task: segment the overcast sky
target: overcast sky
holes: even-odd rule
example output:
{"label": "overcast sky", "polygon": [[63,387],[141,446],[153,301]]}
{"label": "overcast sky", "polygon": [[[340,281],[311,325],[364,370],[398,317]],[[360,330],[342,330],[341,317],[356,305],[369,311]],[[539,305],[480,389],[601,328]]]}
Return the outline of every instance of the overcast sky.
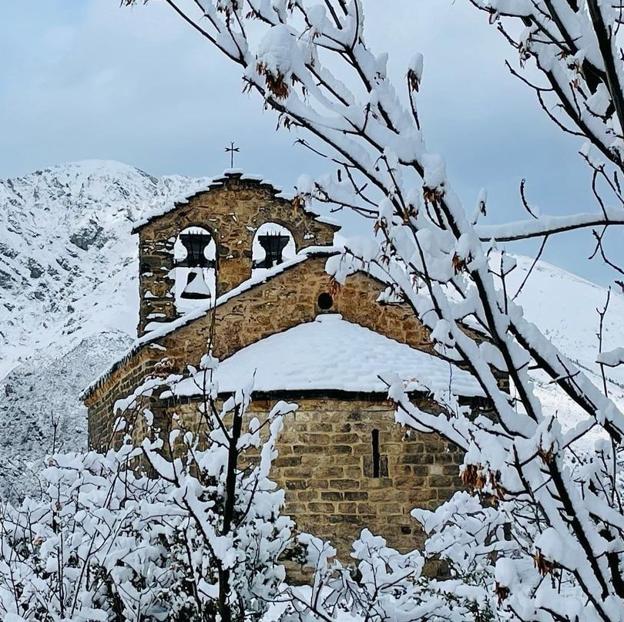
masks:
{"label": "overcast sky", "polygon": [[[52,164],[83,159],[112,159],[131,164],[153,174],[216,175],[228,166],[223,147],[232,139],[242,148],[236,166],[266,177],[290,189],[300,173],[320,173],[325,165],[294,144],[293,135],[275,131],[276,116],[263,110],[258,98],[242,94],[238,72],[157,0],[131,9],[119,7],[119,0],[0,0],[0,178],[19,175]],[[376,50],[389,50],[392,70],[399,73],[416,50],[426,55],[421,112],[428,148],[445,156],[451,180],[472,214],[479,188],[488,188],[491,222],[524,217],[517,192],[520,179],[525,177],[530,198],[545,213],[596,210],[589,191],[589,174],[577,156],[578,141],[563,135],[546,118],[527,89],[507,73],[503,60],[514,56],[495,29],[465,0],[367,0],[367,37]],[[550,245],[546,259],[592,279],[608,284],[614,276],[583,260],[592,250],[590,235],[576,235]],[[536,244],[514,246],[514,250],[530,254]]]}

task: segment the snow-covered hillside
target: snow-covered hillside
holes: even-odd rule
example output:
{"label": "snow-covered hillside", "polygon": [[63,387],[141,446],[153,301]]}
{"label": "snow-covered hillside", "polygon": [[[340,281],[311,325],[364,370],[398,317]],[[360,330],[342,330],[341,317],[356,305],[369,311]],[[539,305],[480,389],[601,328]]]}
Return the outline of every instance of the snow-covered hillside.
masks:
{"label": "snow-covered hillside", "polygon": [[107,330],[131,333],[137,321],[136,274],[136,244],[129,235],[133,223],[143,218],[163,203],[206,182],[177,176],[155,178],[135,168],[114,162],[86,161],[52,167],[20,178],[0,181],[0,378],[23,359],[53,346],[56,352],[69,350],[87,336]]}
{"label": "snow-covered hillside", "polygon": [[[587,371],[597,374],[600,370],[595,362],[598,353],[598,342],[599,318],[597,310],[604,308],[607,297],[607,289],[545,262],[539,262],[517,299],[523,306],[526,317],[533,322],[567,355]],[[616,290],[612,290],[604,327],[604,340],[603,349],[607,351],[624,344],[624,296]],[[517,257],[517,268],[509,276],[510,293],[514,294],[524,279],[533,261],[526,257]],[[624,386],[624,368],[607,368],[607,374],[612,380]]]}
{"label": "snow-covered hillside", "polygon": [[86,410],[79,399],[79,391],[105,370],[108,363],[117,358],[133,340],[122,332],[103,332],[85,337],[78,345],[56,358],[51,352],[41,351],[13,369],[0,384],[0,492],[0,496],[8,494],[19,496],[35,488],[38,460],[54,451],[72,451],[86,446]]}
{"label": "snow-covered hillside", "polygon": [[[599,309],[603,310],[607,297],[607,289],[545,262],[539,261],[517,299],[523,305],[525,317],[537,325],[544,334],[565,354],[584,370],[596,385],[602,388],[602,380],[596,360],[598,353]],[[545,410],[557,412],[563,424],[574,425],[582,415],[580,409],[559,390],[538,375],[536,391]],[[613,289],[603,327],[603,350],[608,351],[624,344],[624,296]],[[605,368],[610,396],[624,411],[624,368]],[[508,279],[509,291],[511,296],[519,289],[533,261],[526,257],[517,257],[517,266]],[[593,438],[591,434],[581,443],[586,448],[590,447]]]}
{"label": "snow-covered hillside", "polygon": [[150,214],[164,203],[206,184],[208,180],[172,176],[155,178],[135,168],[115,162],[86,161],[56,166],[15,179],[0,181],[0,463],[6,473],[10,461],[22,463],[40,456],[52,447],[51,420],[54,415],[69,441],[65,446],[85,446],[85,411],[78,399],[79,392],[126,348],[135,331],[138,316],[136,244],[130,233],[133,224]]}
{"label": "snow-covered hillside", "polygon": [[[38,458],[52,447],[52,420],[56,418],[65,448],[84,446],[86,439],[85,411],[78,399],[79,392],[126,349],[135,332],[137,320],[136,240],[130,233],[133,224],[159,209],[164,203],[207,184],[208,180],[175,176],[156,178],[129,166],[113,162],[89,161],[57,166],[16,179],[0,182],[0,462],[5,472],[15,463],[22,470],[24,462]],[[604,305],[606,290],[547,263],[541,262],[519,296],[528,318],[536,323],[567,354],[588,370],[597,383],[597,308]],[[624,296],[613,293],[606,324],[605,350],[624,344]],[[574,408],[549,385],[539,387],[545,403],[574,420]],[[624,400],[624,370],[609,370],[615,396]],[[511,279],[512,290],[522,282],[531,261],[521,256]],[[0,495],[4,487],[0,479]]]}

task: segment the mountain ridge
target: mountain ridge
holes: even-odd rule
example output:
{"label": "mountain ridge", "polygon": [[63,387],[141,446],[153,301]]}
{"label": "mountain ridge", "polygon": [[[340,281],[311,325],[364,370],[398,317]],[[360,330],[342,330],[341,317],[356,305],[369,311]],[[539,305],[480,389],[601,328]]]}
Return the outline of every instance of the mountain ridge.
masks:
{"label": "mountain ridge", "polygon": [[[0,181],[0,345],[0,378],[31,353],[63,341],[62,337],[77,332],[80,338],[103,328],[132,333],[136,320],[135,271],[129,268],[136,260],[136,244],[132,243],[130,233],[133,223],[148,215],[164,202],[171,202],[189,190],[194,191],[208,184],[209,179],[178,176],[154,177],[136,168],[112,161],[89,160],[50,167],[19,178]],[[91,306],[82,304],[82,292],[98,292],[90,300],[100,308],[95,327]],[[123,305],[109,303],[113,297],[127,302]],[[67,347],[75,345],[80,339],[67,339]]]}

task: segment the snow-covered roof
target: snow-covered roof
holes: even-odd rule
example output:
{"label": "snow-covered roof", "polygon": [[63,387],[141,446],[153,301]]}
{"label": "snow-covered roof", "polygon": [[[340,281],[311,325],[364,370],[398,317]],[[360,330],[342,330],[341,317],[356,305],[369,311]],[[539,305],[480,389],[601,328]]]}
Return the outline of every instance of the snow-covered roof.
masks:
{"label": "snow-covered roof", "polygon": [[[387,393],[389,383],[398,378],[406,383],[407,391],[434,393],[450,391],[456,395],[467,397],[483,396],[481,388],[469,373],[434,355],[415,349],[361,326],[346,321],[338,314],[319,315],[315,321],[301,324],[280,333],[273,334],[238,351],[220,363],[213,379],[218,382],[220,392],[228,393],[246,385],[254,377],[254,392],[296,391],[338,391],[372,393]],[[203,386],[202,372],[198,372],[200,378],[188,378],[177,384],[174,390],[176,396],[192,396],[200,393],[198,386]]]}
{"label": "snow-covered roof", "polygon": [[240,294],[254,287],[271,279],[292,267],[305,261],[311,257],[322,256],[328,257],[340,252],[340,248],[327,246],[312,246],[303,249],[293,257],[274,267],[259,271],[233,289],[229,290],[215,300],[207,299],[204,304],[195,305],[193,310],[170,322],[155,322],[152,330],[136,340],[127,353],[111,366],[97,379],[82,392],[80,397],[84,400],[96,389],[119,367],[132,357],[138,350],[188,324],[203,316],[212,309],[221,305]]}
{"label": "snow-covered roof", "polygon": [[[285,191],[271,182],[257,175],[247,174],[238,169],[226,169],[222,175],[210,179],[208,183],[202,188],[197,188],[188,194],[181,195],[172,201],[164,203],[160,208],[153,211],[145,218],[138,222],[131,231],[136,234],[140,229],[154,220],[161,217],[174,210],[180,206],[186,204],[193,198],[198,195],[211,190],[222,187],[229,181],[233,179],[252,182],[264,186],[271,188],[275,193],[276,198],[290,201],[294,199],[295,194],[290,192]],[[304,211],[319,222],[330,225],[338,229],[340,228],[339,222],[334,219],[322,216],[311,210],[303,206]]]}
{"label": "snow-covered roof", "polygon": [[148,332],[137,340],[137,345],[141,345],[162,337],[187,324],[203,316],[214,307],[217,307],[238,295],[282,273],[292,267],[314,256],[330,256],[339,252],[339,248],[328,246],[311,246],[303,249],[293,257],[272,268],[259,270],[249,278],[217,298],[215,302],[211,299],[206,299],[204,304],[199,303],[194,306],[193,310],[170,322],[155,322],[147,327]]}

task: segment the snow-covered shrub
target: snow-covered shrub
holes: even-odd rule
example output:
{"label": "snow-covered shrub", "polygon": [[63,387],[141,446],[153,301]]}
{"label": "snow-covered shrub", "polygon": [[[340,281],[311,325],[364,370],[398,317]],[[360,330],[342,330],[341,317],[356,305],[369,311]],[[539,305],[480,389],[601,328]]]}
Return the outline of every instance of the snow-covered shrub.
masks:
{"label": "snow-covered shrub", "polygon": [[377,622],[400,620],[439,622],[483,622],[491,616],[487,591],[479,587],[468,589],[457,579],[433,578],[424,573],[425,557],[416,551],[403,554],[387,546],[386,541],[364,529],[353,545],[352,555],[353,564],[345,565],[333,558],[337,552],[330,545],[308,534],[298,537],[307,554],[307,564],[314,569],[313,587],[286,587],[281,600],[288,603],[279,622],[286,622],[340,619],[340,615],[349,614],[350,619]]}
{"label": "snow-covered shrub", "polygon": [[[250,394],[241,390],[218,409],[210,409],[206,414],[208,443],[185,433],[181,445],[187,453],[174,459],[163,450],[163,439],[145,440],[137,447],[129,435],[120,448],[105,453],[67,454],[50,457],[41,476],[42,498],[25,500],[20,507],[4,506],[0,518],[0,613],[5,620],[260,620],[286,578],[280,557],[292,542],[292,521],[280,513],[284,495],[268,477],[284,415],[295,407],[279,402],[261,425],[255,418],[246,426],[243,421]],[[253,452],[258,459],[241,461],[246,452]],[[179,429],[167,441],[174,445]]]}
{"label": "snow-covered shrub", "polygon": [[[566,529],[555,529],[547,513],[531,494],[510,495],[501,490],[495,492],[488,486],[487,474],[477,470],[470,476],[472,492],[459,492],[434,511],[414,510],[413,515],[422,525],[428,536],[424,556],[445,560],[452,576],[461,579],[463,591],[469,588],[480,594],[480,602],[488,602],[503,620],[506,615],[526,620],[556,619],[573,620],[599,620],[601,614],[587,597],[582,583],[583,577],[578,571],[579,562]],[[594,509],[599,512],[609,505],[622,506],[624,491],[622,476],[623,451],[600,439],[596,444],[594,452],[572,452],[565,454],[563,470],[570,478],[570,494],[579,496],[590,514]],[[607,543],[601,556],[614,570],[614,577],[620,577],[620,552],[613,543],[617,541],[616,531],[609,524],[616,516],[609,512],[602,522],[602,535]],[[600,604],[605,608],[613,605],[609,615],[617,615],[617,600]],[[617,583],[612,588],[619,591],[623,586]],[[555,460],[554,456],[544,456],[548,460]]]}
{"label": "snow-covered shrub", "polygon": [[[193,524],[204,547],[211,552],[207,566],[194,570],[203,602],[212,604],[222,621],[259,619],[286,578],[281,559],[287,548],[292,545],[293,521],[279,513],[284,501],[284,494],[269,478],[272,461],[277,456],[276,444],[283,425],[283,416],[296,411],[296,405],[279,401],[261,422],[256,417],[248,421],[246,415],[251,399],[252,385],[243,388],[220,404],[217,399],[217,386],[212,381],[212,373],[218,363],[207,354],[201,361],[203,399],[196,405],[203,428],[195,435],[180,428],[170,431],[165,452],[163,439],[151,440],[145,439],[142,444],[143,454],[157,478],[169,485],[173,503],[182,509]],[[173,378],[167,382],[174,383],[179,379]],[[191,373],[197,374],[197,370],[190,368]]]}
{"label": "snow-covered shrub", "polygon": [[[43,490],[41,499],[26,499],[20,507],[4,506],[0,518],[1,538],[0,561],[0,610],[5,617],[12,613],[16,619],[36,620],[59,619],[111,619],[122,614],[136,620],[142,611],[149,619],[163,619],[169,590],[180,580],[179,573],[171,562],[174,549],[167,546],[177,539],[177,532],[184,533],[183,514],[168,501],[168,491],[163,482],[146,478],[128,468],[129,462],[141,454],[126,443],[119,451],[112,451],[105,455],[95,453],[58,455],[50,458],[40,478]],[[150,521],[150,514],[162,515],[158,523]]]}

